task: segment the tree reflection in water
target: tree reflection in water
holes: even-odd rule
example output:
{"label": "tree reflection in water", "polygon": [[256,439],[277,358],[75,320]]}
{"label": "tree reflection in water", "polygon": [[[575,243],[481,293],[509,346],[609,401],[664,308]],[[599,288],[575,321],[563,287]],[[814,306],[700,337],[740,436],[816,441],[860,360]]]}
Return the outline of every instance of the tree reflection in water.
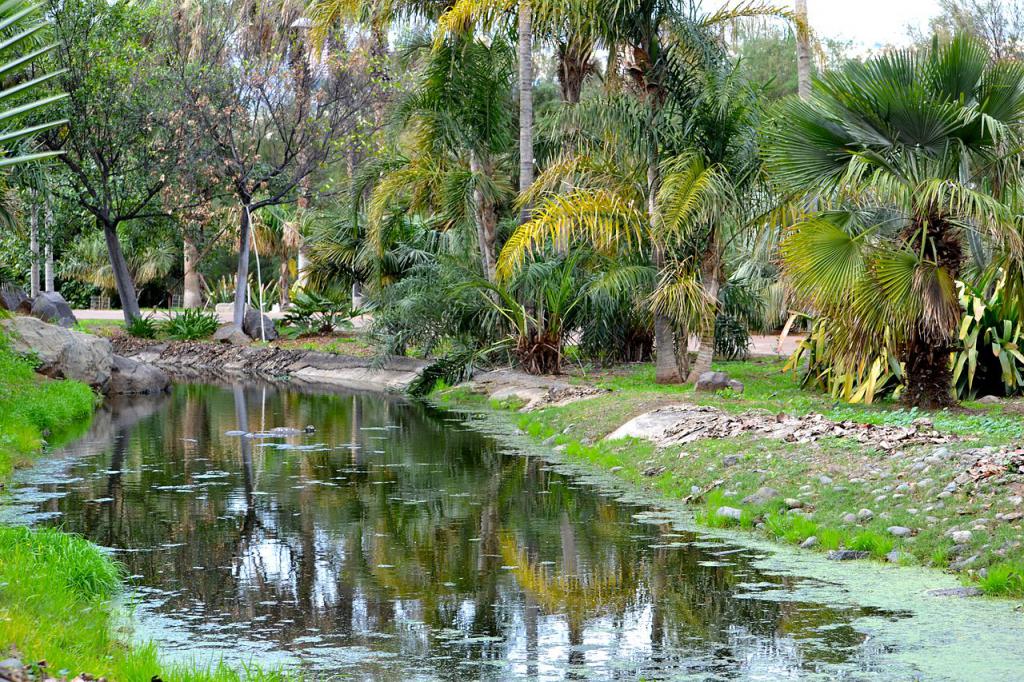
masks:
{"label": "tree reflection in water", "polygon": [[[71,460],[71,482],[53,486],[68,493],[56,503],[64,526],[116,550],[140,588],[142,631],[160,641],[166,653],[264,660],[276,653],[310,668],[381,678],[427,675],[445,678],[580,677],[662,678],[689,673],[733,677],[753,673],[781,676],[840,665],[868,671],[872,658],[862,635],[848,624],[859,612],[751,595],[758,590],[785,590],[790,580],[756,572],[746,552],[716,555],[731,548],[696,546],[694,536],[673,534],[670,528],[635,523],[633,509],[575,485],[535,459],[514,455],[454,418],[422,406],[376,396],[316,394],[259,385],[229,387],[185,385],[146,412],[134,401],[134,419],[98,419],[96,427],[110,430],[108,445]],[[310,423],[317,431],[272,438],[225,435],[231,431],[262,432],[277,426],[301,430]]]}

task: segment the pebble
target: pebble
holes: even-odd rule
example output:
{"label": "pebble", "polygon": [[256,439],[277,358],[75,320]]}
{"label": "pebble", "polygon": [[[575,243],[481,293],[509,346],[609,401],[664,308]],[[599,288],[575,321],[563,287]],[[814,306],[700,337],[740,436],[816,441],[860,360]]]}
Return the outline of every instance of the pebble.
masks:
{"label": "pebble", "polygon": [[972,535],[971,531],[965,530],[961,530],[957,531],[952,531],[950,534],[951,539],[958,544],[965,544],[970,542]]}
{"label": "pebble", "polygon": [[896,537],[902,538],[909,537],[913,532],[910,528],[899,526],[892,526],[887,529],[889,533]]}
{"label": "pebble", "polygon": [[849,524],[856,523],[857,519],[856,515],[852,513],[848,513],[843,515],[842,519],[844,523]]}
{"label": "pebble", "polygon": [[926,478],[918,482],[917,486],[920,488],[930,487],[934,479]]}
{"label": "pebble", "polygon": [[953,496],[951,492],[947,490],[944,490],[936,496],[940,499],[947,499]]}
{"label": "pebble", "polygon": [[906,492],[910,490],[910,485],[907,483],[902,483],[895,488],[896,492]]}
{"label": "pebble", "polygon": [[874,517],[874,513],[870,510],[865,508],[860,510],[857,514],[856,519],[862,521],[866,521],[870,520]]}
{"label": "pebble", "polygon": [[908,508],[907,507],[906,512],[911,515],[917,515],[920,511],[916,508]]}
{"label": "pebble", "polygon": [[609,469],[610,473],[615,473],[623,470],[623,466],[614,466]]}
{"label": "pebble", "polygon": [[788,509],[801,509],[805,506],[803,501],[795,498],[786,498],[784,502]]}
{"label": "pebble", "polygon": [[1024,497],[1020,496],[1013,496],[1007,499],[1009,503],[1014,506],[1021,506],[1024,502]]}
{"label": "pebble", "polygon": [[819,543],[819,539],[815,536],[810,536],[803,541],[799,546],[803,549],[810,549],[816,547]]}
{"label": "pebble", "polygon": [[884,495],[879,495],[874,498],[874,501],[880,503],[886,500],[887,496],[883,494]]}
{"label": "pebble", "polygon": [[940,519],[936,517],[932,516],[927,516],[926,515],[925,520],[928,524],[934,524],[939,523]]}
{"label": "pebble", "polygon": [[834,561],[845,561],[867,559],[870,555],[870,553],[866,551],[842,550],[835,550],[828,553],[827,558]]}
{"label": "pebble", "polygon": [[752,494],[743,499],[743,504],[748,505],[761,505],[766,504],[779,497],[779,493],[775,489],[768,487],[762,487]]}
{"label": "pebble", "polygon": [[907,554],[898,550],[893,550],[886,555],[886,560],[890,563],[898,564],[906,557],[910,558]]}
{"label": "pebble", "polygon": [[723,458],[722,463],[724,467],[730,467],[735,466],[740,463],[741,459],[739,455],[728,455]]}
{"label": "pebble", "polygon": [[701,490],[702,489],[698,486],[695,485],[691,486],[691,493],[692,495],[696,495],[700,494]]}
{"label": "pebble", "polygon": [[818,479],[822,485],[830,485],[833,483],[833,479],[826,475],[820,475]]}

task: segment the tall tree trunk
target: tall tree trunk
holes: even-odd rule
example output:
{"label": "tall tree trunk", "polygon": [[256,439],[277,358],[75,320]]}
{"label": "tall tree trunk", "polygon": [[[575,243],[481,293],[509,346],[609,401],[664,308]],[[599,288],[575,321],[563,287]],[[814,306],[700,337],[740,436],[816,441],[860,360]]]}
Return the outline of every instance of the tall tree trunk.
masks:
{"label": "tall tree trunk", "polygon": [[[558,79],[563,102],[572,105],[579,103],[584,82],[590,70],[590,65],[593,52],[591,43],[575,35],[570,35],[563,44],[559,45],[558,54],[559,61],[558,72]],[[613,60],[610,53],[609,64]]]}
{"label": "tall tree trunk", "polygon": [[126,323],[130,323],[141,316],[135,285],[124,256],[115,225],[105,223],[101,221],[116,287],[121,303],[124,318]]}
{"label": "tall tree trunk", "polygon": [[[529,190],[534,180],[533,103],[532,17],[532,9],[529,0],[519,0],[518,29],[519,91],[519,150],[520,154],[519,187],[520,195]],[[531,207],[524,203],[520,215],[520,224],[527,221]]]}
{"label": "tall tree trunk", "polygon": [[[493,201],[485,195],[481,188],[476,188],[474,193],[477,232],[482,268],[485,278],[492,283],[496,281],[495,271],[496,269],[495,252],[497,228],[497,213]],[[475,175],[490,175],[491,169],[490,164],[482,161],[476,151],[470,153],[471,172]]]}
{"label": "tall tree trunk", "polygon": [[799,97],[805,100],[809,98],[811,91],[811,51],[807,7],[807,0],[796,0],[797,34],[796,38],[797,60],[798,90]]}
{"label": "tall tree trunk", "polygon": [[40,264],[38,206],[38,191],[32,188],[29,192],[31,198],[30,219],[30,251],[31,255],[30,274],[30,296],[33,300],[40,294]]}
{"label": "tall tree trunk", "polygon": [[233,323],[238,329],[242,328],[246,310],[250,248],[250,208],[246,203],[242,208],[240,220],[239,251],[236,278],[236,285],[233,312]]}
{"label": "tall tree trunk", "polygon": [[713,232],[709,247],[704,255],[702,269],[702,285],[708,299],[713,302],[713,306],[710,320],[703,325],[699,336],[700,344],[695,362],[692,367],[687,381],[694,384],[702,373],[710,372],[714,355],[715,325],[718,309],[718,298],[721,286],[721,257],[717,236]]}
{"label": "tall tree trunk", "polygon": [[279,281],[278,285],[279,293],[279,305],[282,310],[288,306],[289,302],[289,293],[291,285],[291,277],[289,261],[286,253],[282,255],[282,259],[279,268]]}
{"label": "tall tree trunk", "polygon": [[620,53],[619,48],[614,44],[608,45],[608,54],[605,75],[605,88],[606,94],[613,94],[619,90],[621,83],[619,71]]}
{"label": "tall tree trunk", "polygon": [[[655,362],[656,382],[660,384],[674,384],[681,383],[682,379],[677,362],[676,353],[676,343],[674,327],[670,319],[663,315],[655,313],[654,318],[655,352]],[[648,218],[653,226],[657,214],[657,193],[660,180],[655,148],[653,140],[648,167]],[[653,263],[659,272],[665,265],[665,253],[659,245],[653,248]]]}
{"label": "tall tree trunk", "polygon": [[53,239],[54,222],[51,197],[48,192],[45,200],[44,223],[45,254],[44,259],[44,290],[48,292],[55,291]]}
{"label": "tall tree trunk", "polygon": [[183,287],[183,308],[202,308],[202,296],[201,281],[198,269],[200,255],[195,243],[191,236],[187,234],[187,225],[186,233],[183,239],[183,266],[184,270]]}

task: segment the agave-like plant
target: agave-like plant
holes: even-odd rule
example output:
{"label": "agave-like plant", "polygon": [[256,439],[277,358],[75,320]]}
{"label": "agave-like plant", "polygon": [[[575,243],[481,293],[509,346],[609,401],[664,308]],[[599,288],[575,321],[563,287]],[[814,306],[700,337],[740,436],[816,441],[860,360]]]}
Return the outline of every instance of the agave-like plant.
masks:
{"label": "agave-like plant", "polygon": [[982,235],[1019,261],[1022,251],[1016,220],[1005,199],[1019,179],[1019,128],[1024,119],[1024,64],[992,61],[984,45],[960,36],[948,44],[922,52],[896,52],[851,65],[816,80],[810,100],[788,99],[780,104],[762,139],[766,162],[782,191],[796,196],[795,203],[807,211],[782,244],[783,267],[790,286],[808,308],[833,322],[832,336],[849,367],[889,351],[904,364],[906,384],[902,398],[911,405],[937,408],[954,402],[951,355],[958,347],[957,331],[961,316],[957,287],[972,237]]}
{"label": "agave-like plant", "polygon": [[67,123],[66,119],[27,124],[25,119],[65,97],[65,93],[55,93],[47,90],[49,83],[64,71],[54,71],[36,76],[26,76],[26,71],[41,58],[56,48],[58,44],[45,41],[48,22],[43,15],[41,4],[25,2],[21,0],[6,0],[0,3],[0,90],[0,168],[46,159],[58,155],[58,151],[26,151],[18,142]]}

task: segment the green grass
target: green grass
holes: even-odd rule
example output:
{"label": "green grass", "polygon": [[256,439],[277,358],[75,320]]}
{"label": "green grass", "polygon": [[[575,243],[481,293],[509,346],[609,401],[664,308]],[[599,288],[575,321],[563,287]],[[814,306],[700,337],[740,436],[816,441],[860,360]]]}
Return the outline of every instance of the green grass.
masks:
{"label": "green grass", "polygon": [[0,338],[0,481],[9,476],[15,466],[22,464],[36,454],[47,440],[53,441],[87,425],[96,399],[91,390],[82,383],[44,380],[36,375],[30,360],[18,357],[7,351]]}
{"label": "green grass", "polygon": [[[565,457],[613,471],[623,480],[669,498],[686,498],[694,487],[713,490],[694,504],[697,521],[710,526],[752,528],[784,544],[799,545],[811,536],[817,537],[816,552],[842,548],[866,551],[881,561],[897,549],[900,563],[944,568],[968,556],[979,555],[964,571],[964,577],[991,594],[1024,596],[1020,567],[1024,566],[1024,522],[994,522],[994,516],[1021,510],[1010,502],[1014,488],[986,482],[960,486],[953,495],[940,500],[937,493],[963,470],[956,456],[928,465],[926,470],[912,468],[917,460],[935,451],[936,445],[910,446],[886,453],[848,438],[826,437],[811,443],[793,443],[747,434],[725,439],[710,439],[659,449],[642,440],[605,441],[603,437],[631,418],[665,405],[680,403],[709,405],[735,414],[754,410],[795,415],[819,413],[833,420],[902,427],[926,416],[938,431],[961,439],[943,446],[952,451],[988,446],[1011,446],[1024,440],[1024,421],[1011,405],[985,406],[967,405],[962,409],[924,413],[894,404],[850,405],[837,403],[829,396],[801,389],[792,376],[781,373],[782,363],[769,359],[715,365],[746,384],[744,393],[697,394],[688,386],[658,386],[651,365],[638,365],[577,379],[609,389],[607,394],[563,406],[517,414],[515,424],[533,439],[561,446]],[[773,487],[781,496],[802,500],[806,514],[785,512],[779,500],[762,507],[745,506],[741,500],[762,487]],[[458,387],[435,396],[446,404],[474,408],[505,409]],[[987,531],[975,532],[964,554],[956,556],[948,532],[984,524]],[[738,521],[714,513],[722,504],[742,510]],[[866,507],[874,512],[872,518],[849,523],[844,517]],[[913,537],[897,538],[887,528],[903,525],[914,530]],[[915,486],[896,495],[896,486],[915,481]],[[739,456],[734,466],[723,464],[727,455]]]}

